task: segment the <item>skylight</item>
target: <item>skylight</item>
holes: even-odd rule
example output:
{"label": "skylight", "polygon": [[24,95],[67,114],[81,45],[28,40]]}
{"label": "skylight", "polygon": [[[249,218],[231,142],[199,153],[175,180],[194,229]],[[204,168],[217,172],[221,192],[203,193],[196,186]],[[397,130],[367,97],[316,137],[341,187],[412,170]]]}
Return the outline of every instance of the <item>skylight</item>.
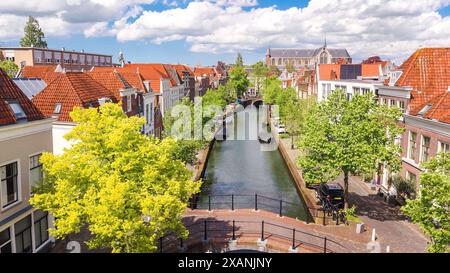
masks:
{"label": "skylight", "polygon": [[61,113],[61,109],[62,105],[61,103],[56,103],[55,106],[54,110],[54,114],[59,114]]}
{"label": "skylight", "polygon": [[17,120],[21,119],[25,119],[26,117],[26,115],[23,110],[21,106],[18,102],[14,101],[8,101],[8,104],[14,113],[15,116]]}
{"label": "skylight", "polygon": [[427,112],[432,106],[431,104],[429,104],[425,105],[419,112],[418,115],[421,115],[422,116],[426,114]]}

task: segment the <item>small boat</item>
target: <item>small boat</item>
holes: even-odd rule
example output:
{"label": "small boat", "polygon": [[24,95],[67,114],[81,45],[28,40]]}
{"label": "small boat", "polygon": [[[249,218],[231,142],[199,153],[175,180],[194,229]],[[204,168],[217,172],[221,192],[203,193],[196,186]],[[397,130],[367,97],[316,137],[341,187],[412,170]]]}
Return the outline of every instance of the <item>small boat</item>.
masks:
{"label": "small boat", "polygon": [[258,141],[261,143],[267,143],[265,144],[271,143],[272,139],[272,136],[270,134],[264,133],[260,133],[258,136]]}

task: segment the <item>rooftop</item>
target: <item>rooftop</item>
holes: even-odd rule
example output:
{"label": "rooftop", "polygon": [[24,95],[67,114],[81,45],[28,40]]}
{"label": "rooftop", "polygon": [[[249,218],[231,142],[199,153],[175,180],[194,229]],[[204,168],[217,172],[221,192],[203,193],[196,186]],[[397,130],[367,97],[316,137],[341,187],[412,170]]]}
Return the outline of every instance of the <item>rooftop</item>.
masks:
{"label": "rooftop", "polygon": [[20,89],[8,76],[1,68],[0,70],[0,126],[12,124],[20,122],[32,121],[37,120],[44,119],[45,117],[23,92]]}
{"label": "rooftop", "polygon": [[117,100],[111,91],[95,80],[86,73],[78,72],[68,72],[66,73],[60,73],[56,79],[52,82],[32,100],[36,106],[45,116],[50,117],[57,115],[59,121],[72,121],[70,117],[69,113],[72,112],[74,107],[81,107],[86,108],[99,106],[99,99],[106,98],[114,102],[117,102]]}

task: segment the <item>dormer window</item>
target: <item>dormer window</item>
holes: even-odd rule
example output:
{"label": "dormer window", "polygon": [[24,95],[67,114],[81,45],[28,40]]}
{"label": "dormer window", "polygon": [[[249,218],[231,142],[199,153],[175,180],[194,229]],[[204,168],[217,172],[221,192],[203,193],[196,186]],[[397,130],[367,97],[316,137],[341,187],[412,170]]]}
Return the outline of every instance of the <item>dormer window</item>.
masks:
{"label": "dormer window", "polygon": [[11,109],[14,113],[15,116],[17,120],[21,119],[25,119],[26,117],[26,115],[21,106],[17,101],[7,101],[7,102]]}
{"label": "dormer window", "polygon": [[425,105],[419,112],[418,115],[423,116],[429,111],[427,110],[430,110],[432,106],[431,104],[429,104]]}
{"label": "dormer window", "polygon": [[56,103],[55,106],[54,110],[54,114],[59,114],[61,113],[61,109],[62,105],[61,103]]}

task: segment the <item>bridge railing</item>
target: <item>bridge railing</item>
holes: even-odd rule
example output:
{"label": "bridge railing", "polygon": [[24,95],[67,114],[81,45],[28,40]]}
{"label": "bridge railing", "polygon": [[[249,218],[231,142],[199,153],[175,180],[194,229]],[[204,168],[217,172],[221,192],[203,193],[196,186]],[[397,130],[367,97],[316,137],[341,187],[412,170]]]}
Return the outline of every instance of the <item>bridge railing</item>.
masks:
{"label": "bridge railing", "polygon": [[299,219],[308,223],[312,222],[319,223],[323,225],[334,224],[347,223],[346,218],[344,213],[333,207],[321,208],[311,208],[301,204],[289,202],[281,199],[274,198],[259,194],[250,195],[238,194],[230,194],[226,195],[216,195],[198,196],[192,199],[190,208],[194,210],[199,209],[205,210],[226,209],[234,210],[237,209],[254,209],[255,211],[262,210],[278,214],[280,217],[285,216]]}
{"label": "bridge railing", "polygon": [[[305,248],[312,252],[332,253],[335,252],[347,252],[346,247],[339,243],[326,237],[316,235],[299,229],[287,227],[282,225],[265,221],[261,221],[211,220],[201,219],[186,226],[189,231],[189,236],[185,239],[180,238],[174,233],[167,234],[166,236],[160,237],[158,247],[159,252],[173,252],[192,251],[191,247],[198,244],[199,242],[206,243],[220,238],[223,244],[218,250],[225,250],[229,247],[227,241],[234,240],[247,236],[251,236],[258,239],[262,242],[276,238],[284,241],[286,245],[290,245],[290,250],[296,250],[299,248]],[[219,242],[214,243],[219,244]]]}

